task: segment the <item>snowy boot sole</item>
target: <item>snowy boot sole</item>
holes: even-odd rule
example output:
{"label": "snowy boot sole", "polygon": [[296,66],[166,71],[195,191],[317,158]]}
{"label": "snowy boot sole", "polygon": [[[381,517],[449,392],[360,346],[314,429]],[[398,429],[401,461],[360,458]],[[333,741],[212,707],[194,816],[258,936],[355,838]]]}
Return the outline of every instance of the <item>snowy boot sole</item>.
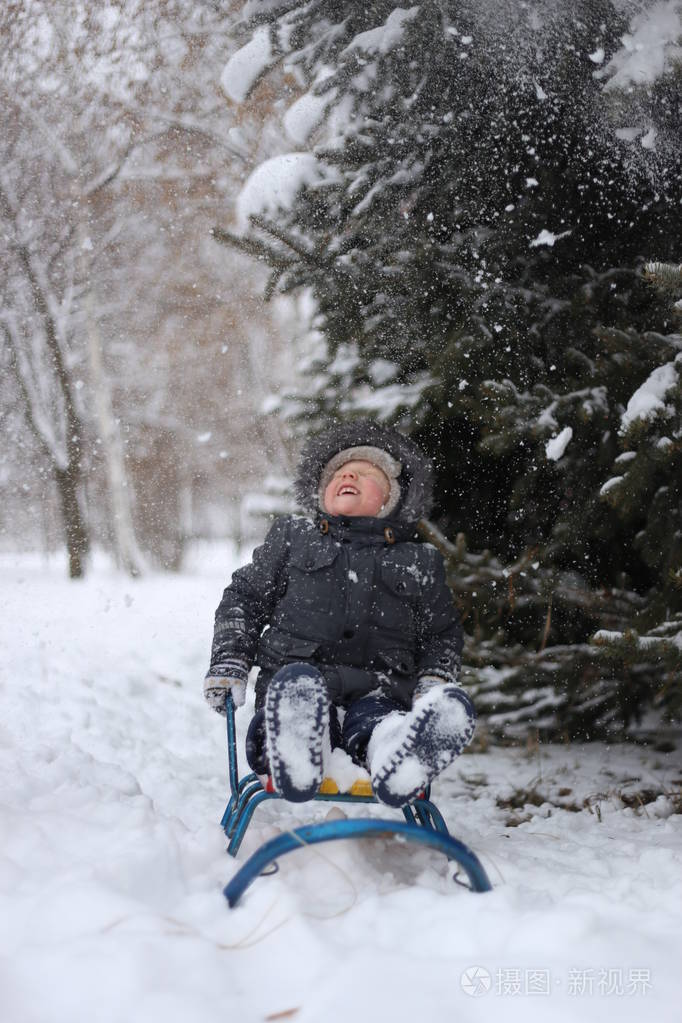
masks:
{"label": "snowy boot sole", "polygon": [[323,752],[329,743],[329,701],[326,684],[321,675],[313,670],[294,676],[287,674],[280,678],[274,677],[268,687],[265,700],[266,745],[271,776],[274,788],[284,799],[294,802],[302,802],[312,799],[318,791],[324,776]]}
{"label": "snowy boot sole", "polygon": [[453,762],[472,737],[475,725],[473,708],[467,696],[455,686],[445,685],[419,698],[410,713],[391,715],[375,728],[368,750],[373,791],[380,802],[399,808],[416,798],[433,780]]}

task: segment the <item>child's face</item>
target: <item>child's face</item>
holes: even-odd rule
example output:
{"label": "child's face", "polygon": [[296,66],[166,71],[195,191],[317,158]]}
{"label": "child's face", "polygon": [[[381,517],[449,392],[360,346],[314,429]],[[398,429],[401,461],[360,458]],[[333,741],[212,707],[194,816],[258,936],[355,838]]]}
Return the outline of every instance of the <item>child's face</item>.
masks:
{"label": "child's face", "polygon": [[389,496],[390,484],[387,476],[380,468],[365,460],[354,460],[346,463],[337,470],[324,492],[324,505],[327,512],[332,515],[359,516],[376,516]]}

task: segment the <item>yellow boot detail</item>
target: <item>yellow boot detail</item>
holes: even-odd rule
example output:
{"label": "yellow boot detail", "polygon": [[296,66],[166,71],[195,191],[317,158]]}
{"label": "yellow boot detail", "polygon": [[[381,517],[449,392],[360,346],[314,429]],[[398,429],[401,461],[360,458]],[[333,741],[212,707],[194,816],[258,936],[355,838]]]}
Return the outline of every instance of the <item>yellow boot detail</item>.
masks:
{"label": "yellow boot detail", "polygon": [[369,797],[373,796],[372,786],[369,780],[357,780],[352,785],[349,791],[351,795]]}

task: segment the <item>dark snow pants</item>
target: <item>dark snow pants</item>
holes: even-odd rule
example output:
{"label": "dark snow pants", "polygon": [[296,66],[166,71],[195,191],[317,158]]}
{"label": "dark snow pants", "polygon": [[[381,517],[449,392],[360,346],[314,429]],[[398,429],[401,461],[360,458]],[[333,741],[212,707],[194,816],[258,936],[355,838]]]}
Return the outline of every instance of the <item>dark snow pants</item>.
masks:
{"label": "dark snow pants", "polygon": [[[338,706],[331,704],[329,725],[331,749],[339,747],[349,754],[354,762],[363,768],[367,767],[365,759],[368,742],[376,725],[392,711],[405,712],[405,705],[378,690],[355,699],[346,709],[341,722]],[[249,725],[246,738],[246,756],[250,767],[256,774],[269,774],[266,747],[265,724],[265,709],[257,710]],[[273,678],[284,676],[291,680],[304,671],[308,676],[312,673],[322,675],[316,667],[298,664],[284,665]]]}

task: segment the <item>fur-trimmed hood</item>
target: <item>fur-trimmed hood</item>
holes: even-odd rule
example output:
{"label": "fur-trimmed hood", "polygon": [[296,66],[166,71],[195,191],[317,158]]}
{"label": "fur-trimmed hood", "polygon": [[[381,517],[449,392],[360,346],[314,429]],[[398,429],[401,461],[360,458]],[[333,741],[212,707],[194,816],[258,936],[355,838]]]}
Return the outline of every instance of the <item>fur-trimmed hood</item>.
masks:
{"label": "fur-trimmed hood", "polygon": [[318,503],[318,487],[321,475],[329,460],[340,451],[350,448],[372,446],[386,451],[403,466],[399,479],[401,498],[391,518],[404,523],[413,523],[429,514],[432,504],[433,475],[430,461],[415,443],[395,430],[369,420],[350,420],[335,423],[324,432],[309,438],[302,451],[294,484],[297,499],[306,512],[316,514],[320,511]]}

